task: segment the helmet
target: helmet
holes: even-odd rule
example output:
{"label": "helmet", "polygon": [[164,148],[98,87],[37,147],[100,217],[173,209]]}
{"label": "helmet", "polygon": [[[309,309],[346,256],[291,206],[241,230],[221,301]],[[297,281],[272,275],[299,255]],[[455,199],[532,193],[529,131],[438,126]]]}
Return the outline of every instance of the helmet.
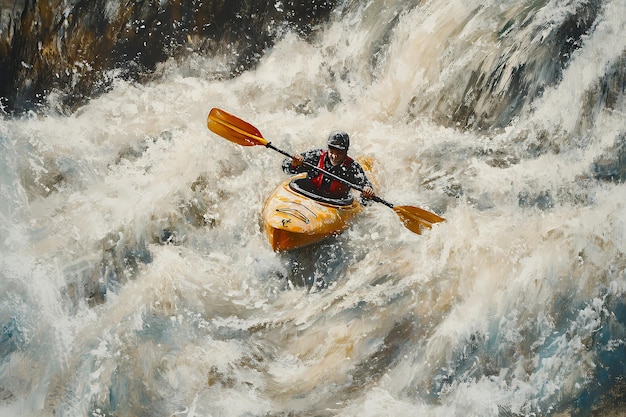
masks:
{"label": "helmet", "polygon": [[349,147],[349,135],[344,131],[337,130],[330,133],[330,134],[327,140],[327,146],[330,147],[345,151],[347,151]]}

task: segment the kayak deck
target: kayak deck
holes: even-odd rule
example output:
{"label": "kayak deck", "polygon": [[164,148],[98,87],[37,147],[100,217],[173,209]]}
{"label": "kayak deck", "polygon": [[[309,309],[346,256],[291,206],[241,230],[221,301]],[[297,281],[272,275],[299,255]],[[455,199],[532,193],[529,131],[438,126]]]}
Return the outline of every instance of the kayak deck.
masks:
{"label": "kayak deck", "polygon": [[262,216],[266,234],[270,244],[275,251],[287,251],[316,243],[332,235],[339,234],[348,227],[349,221],[363,209],[358,200],[351,196],[345,199],[334,199],[318,196],[305,189],[298,181],[304,175],[300,175],[286,180],[277,187],[267,201],[264,207]]}

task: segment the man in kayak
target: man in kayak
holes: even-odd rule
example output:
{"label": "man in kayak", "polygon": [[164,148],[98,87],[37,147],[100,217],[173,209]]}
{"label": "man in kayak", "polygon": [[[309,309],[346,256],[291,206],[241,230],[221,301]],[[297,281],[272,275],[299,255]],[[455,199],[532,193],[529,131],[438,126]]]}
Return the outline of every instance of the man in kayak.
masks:
{"label": "man in kayak", "polygon": [[327,140],[327,149],[314,149],[284,160],[282,166],[284,171],[290,174],[307,172],[307,188],[313,192],[323,197],[341,199],[348,197],[350,192],[350,187],[312,167],[321,168],[349,182],[364,187],[360,195],[367,200],[375,196],[373,187],[360,164],[347,155],[349,144],[349,135],[343,131],[332,131]]}

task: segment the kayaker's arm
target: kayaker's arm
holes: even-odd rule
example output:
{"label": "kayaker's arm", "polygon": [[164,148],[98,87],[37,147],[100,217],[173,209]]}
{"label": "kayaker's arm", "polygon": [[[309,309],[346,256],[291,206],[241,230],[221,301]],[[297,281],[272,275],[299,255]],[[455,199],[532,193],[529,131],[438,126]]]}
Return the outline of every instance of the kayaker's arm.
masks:
{"label": "kayaker's arm", "polygon": [[[298,154],[291,157],[283,160],[282,168],[284,172],[291,174],[296,174],[302,172],[306,170],[303,166],[304,156],[300,154]],[[299,159],[299,163],[295,162]]]}
{"label": "kayaker's arm", "polygon": [[350,169],[350,177],[349,181],[358,185],[362,188],[360,190],[362,197],[368,199],[372,199],[375,195],[372,183],[370,182],[361,166],[358,162],[354,161]]}
{"label": "kayaker's arm", "polygon": [[299,165],[294,165],[293,160],[295,155],[285,159],[282,164],[283,171],[290,174],[296,174],[305,172],[314,171],[322,151],[321,149],[314,149],[298,155],[302,157],[302,163]]}

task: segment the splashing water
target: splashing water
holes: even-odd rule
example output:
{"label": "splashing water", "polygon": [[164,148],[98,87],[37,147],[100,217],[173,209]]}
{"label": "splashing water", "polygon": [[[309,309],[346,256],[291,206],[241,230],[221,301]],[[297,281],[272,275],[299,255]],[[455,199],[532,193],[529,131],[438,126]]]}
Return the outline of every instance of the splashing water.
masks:
{"label": "splashing water", "polygon": [[[257,68],[227,81],[211,81],[210,74],[223,70],[219,58],[200,56],[163,64],[156,79],[142,85],[117,80],[112,90],[69,116],[54,114],[3,119],[0,125],[0,211],[2,292],[0,298],[0,410],[3,415],[44,416],[264,416],[268,415],[331,416],[423,415],[428,416],[573,415],[619,415],[624,405],[626,310],[626,205],[624,138],[626,134],[624,1],[554,1],[535,2],[347,2],[313,44],[288,34],[264,56]],[[273,254],[263,235],[260,213],[264,200],[283,177],[279,156],[262,148],[241,148],[208,132],[204,121],[211,107],[222,107],[257,126],[277,146],[295,152],[323,145],[327,132],[340,127],[354,139],[350,154],[374,156],[377,192],[394,203],[417,205],[441,214],[448,219],[420,237],[403,228],[391,209],[372,204],[349,230],[329,243],[293,254]],[[319,293],[289,284],[294,264],[305,265],[305,273],[323,273],[334,284]],[[566,23],[591,17],[594,23],[567,50],[556,36]]]}

